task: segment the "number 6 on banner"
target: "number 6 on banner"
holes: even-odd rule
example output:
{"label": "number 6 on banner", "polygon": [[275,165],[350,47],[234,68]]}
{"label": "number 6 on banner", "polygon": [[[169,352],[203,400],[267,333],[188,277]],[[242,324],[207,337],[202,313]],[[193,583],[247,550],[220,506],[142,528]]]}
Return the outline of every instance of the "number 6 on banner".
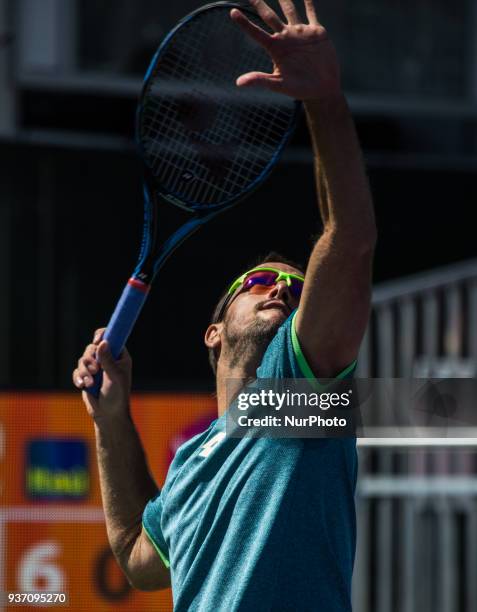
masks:
{"label": "number 6 on banner", "polygon": [[28,549],[21,561],[18,571],[18,590],[22,592],[65,592],[66,581],[63,571],[56,565],[52,562],[52,558],[58,556],[61,551],[59,544],[53,541],[47,541]]}

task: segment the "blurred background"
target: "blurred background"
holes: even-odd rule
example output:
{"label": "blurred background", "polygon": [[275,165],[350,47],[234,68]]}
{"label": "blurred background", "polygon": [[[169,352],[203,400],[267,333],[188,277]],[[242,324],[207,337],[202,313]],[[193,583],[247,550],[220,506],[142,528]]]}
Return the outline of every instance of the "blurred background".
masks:
{"label": "blurred background", "polygon": [[[109,557],[99,498],[91,424],[71,386],[71,371],[95,328],[105,325],[136,260],[142,227],[141,166],[133,144],[134,113],[143,75],[158,43],[177,20],[202,3],[183,0],[166,3],[149,0],[0,0],[0,388],[0,495],[0,591],[61,587],[69,593],[71,610],[170,610],[169,594],[140,594],[130,589]],[[361,377],[475,377],[477,366],[477,248],[474,211],[477,193],[477,6],[473,0],[347,0],[319,0],[319,15],[334,41],[341,59],[343,82],[364,151],[374,197],[379,233],[375,264],[374,308],[359,360]],[[161,272],[128,346],[134,360],[135,416],[157,481],[161,483],[177,444],[202,428],[214,416],[213,381],[202,340],[211,312],[224,287],[256,257],[273,249],[304,263],[320,230],[308,135],[303,121],[277,170],[268,183],[239,207],[214,221],[183,244]],[[471,441],[448,439],[432,445],[406,440],[361,441],[361,474],[358,496],[359,541],[354,587],[356,612],[468,612],[477,609],[477,504],[476,453]]]}

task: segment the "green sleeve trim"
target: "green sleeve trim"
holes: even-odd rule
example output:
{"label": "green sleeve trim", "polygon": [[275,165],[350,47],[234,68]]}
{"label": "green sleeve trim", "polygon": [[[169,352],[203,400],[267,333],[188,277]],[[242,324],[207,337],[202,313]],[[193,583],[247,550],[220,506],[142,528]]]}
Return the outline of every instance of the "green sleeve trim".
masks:
{"label": "green sleeve trim", "polygon": [[159,556],[163,562],[166,568],[170,569],[170,563],[166,555],[162,552],[145,526],[143,521],[142,525],[144,530],[155,549]]}
{"label": "green sleeve trim", "polygon": [[[300,369],[305,378],[308,379],[312,387],[317,391],[323,391],[327,386],[320,383],[315,376],[302,351],[296,331],[295,323],[297,312],[296,310],[292,320],[291,331],[291,335],[293,350]],[[347,376],[356,366],[357,360],[354,361],[334,378],[341,379]]]}

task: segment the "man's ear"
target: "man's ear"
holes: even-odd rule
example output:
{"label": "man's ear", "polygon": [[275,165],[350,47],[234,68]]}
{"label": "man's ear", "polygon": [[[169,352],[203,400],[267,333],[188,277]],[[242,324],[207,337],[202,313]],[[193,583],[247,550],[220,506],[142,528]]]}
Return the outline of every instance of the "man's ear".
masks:
{"label": "man's ear", "polygon": [[222,323],[210,324],[205,332],[204,341],[207,347],[216,351],[220,351],[221,345],[221,334],[223,325]]}

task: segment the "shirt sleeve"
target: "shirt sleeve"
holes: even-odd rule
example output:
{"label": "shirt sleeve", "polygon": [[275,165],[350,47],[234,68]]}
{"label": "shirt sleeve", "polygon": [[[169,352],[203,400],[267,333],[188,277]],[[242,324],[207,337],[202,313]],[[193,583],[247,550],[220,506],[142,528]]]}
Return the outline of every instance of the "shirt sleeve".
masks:
{"label": "shirt sleeve", "polygon": [[[260,365],[257,371],[257,378],[306,378],[316,391],[321,391],[326,387],[315,376],[304,355],[295,329],[295,322],[297,311],[296,309],[280,328],[267,349]],[[339,379],[343,379],[353,377],[357,362],[355,360],[334,378]]]}
{"label": "shirt sleeve", "polygon": [[142,523],[144,530],[167,569],[170,567],[168,549],[163,536],[161,526],[162,511],[163,509],[162,495],[161,490],[156,496],[148,502],[144,511],[142,519]]}
{"label": "shirt sleeve", "polygon": [[[326,385],[321,384],[315,376],[304,355],[296,332],[296,315],[298,311],[296,310],[292,316],[291,325],[291,338],[294,356],[303,375],[317,391],[323,390],[326,386]],[[357,360],[355,360],[333,378],[337,380],[347,379],[352,377],[356,368]]]}

